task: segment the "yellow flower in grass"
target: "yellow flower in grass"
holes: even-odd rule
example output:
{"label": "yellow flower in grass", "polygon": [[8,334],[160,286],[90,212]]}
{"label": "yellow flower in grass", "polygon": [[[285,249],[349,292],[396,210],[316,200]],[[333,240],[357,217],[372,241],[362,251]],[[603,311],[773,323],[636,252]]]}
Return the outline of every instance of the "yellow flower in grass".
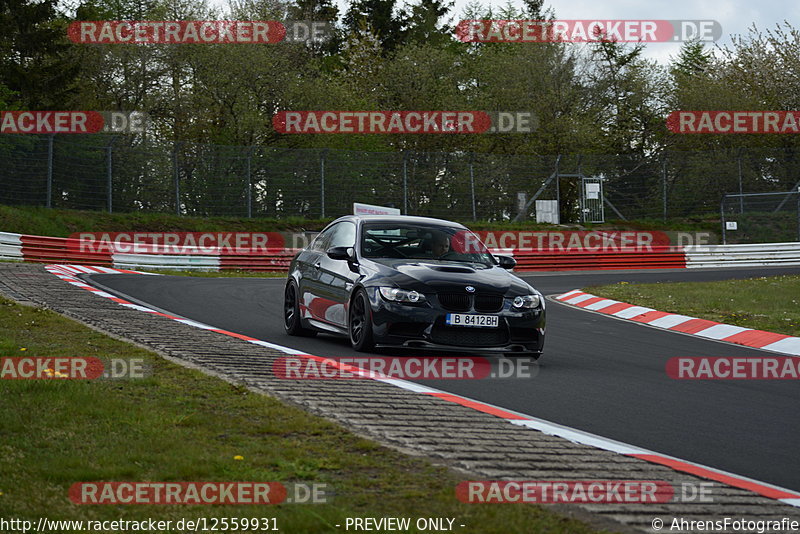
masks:
{"label": "yellow flower in grass", "polygon": [[25,351],[28,349],[24,347],[23,347],[19,349],[21,350],[19,351]]}
{"label": "yellow flower in grass", "polygon": [[244,458],[244,457],[240,455],[237,455],[232,458],[235,460],[243,460]]}

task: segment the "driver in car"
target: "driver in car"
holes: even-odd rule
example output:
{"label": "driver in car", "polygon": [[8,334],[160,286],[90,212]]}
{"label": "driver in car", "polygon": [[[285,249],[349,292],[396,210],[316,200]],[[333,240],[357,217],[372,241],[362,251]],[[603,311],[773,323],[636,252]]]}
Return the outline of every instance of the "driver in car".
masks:
{"label": "driver in car", "polygon": [[445,234],[440,232],[436,232],[432,234],[431,242],[431,251],[434,258],[440,258],[446,254],[450,251],[450,241],[449,237]]}

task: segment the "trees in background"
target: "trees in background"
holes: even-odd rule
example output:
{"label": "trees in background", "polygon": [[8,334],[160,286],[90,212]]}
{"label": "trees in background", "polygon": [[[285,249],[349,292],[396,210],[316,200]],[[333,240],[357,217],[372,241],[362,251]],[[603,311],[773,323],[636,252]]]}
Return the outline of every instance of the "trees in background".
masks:
{"label": "trees in background", "polygon": [[[204,144],[270,148],[334,148],[361,151],[393,151],[419,155],[406,160],[408,172],[415,177],[415,202],[451,204],[435,195],[448,176],[463,176],[472,154],[486,154],[496,172],[483,186],[512,194],[521,169],[506,168],[506,155],[587,154],[577,165],[589,172],[601,166],[624,199],[662,194],[642,187],[644,177],[665,175],[670,194],[690,201],[726,190],[726,177],[742,169],[746,190],[759,190],[777,182],[786,188],[800,180],[800,164],[793,161],[797,135],[678,135],[666,131],[664,118],[671,109],[796,110],[800,104],[800,32],[787,23],[763,32],[755,28],[712,53],[702,43],[688,42],[667,66],[643,59],[643,47],[610,42],[583,45],[566,43],[462,43],[452,36],[459,19],[548,19],[556,16],[541,0],[527,0],[519,11],[510,6],[488,9],[475,2],[462,14],[453,12],[453,0],[353,0],[341,13],[333,0],[230,0],[224,12],[197,0],[84,0],[76,5],[50,0],[0,0],[0,109],[56,109],[143,110],[153,118],[152,128],[144,138],[133,136],[113,141],[134,148],[139,145],[160,146],[180,162],[187,195],[231,195],[231,203],[247,189],[240,182],[248,155],[237,147],[224,154],[199,148]],[[223,18],[246,20],[321,20],[334,25],[333,38],[323,43],[284,43],[269,45],[84,45],[68,42],[65,29],[72,20],[213,20]],[[270,119],[278,110],[471,110],[532,112],[538,119],[538,129],[526,134],[461,135],[282,135],[275,132]],[[135,165],[132,159],[119,194],[128,194],[132,202],[155,176],[162,177],[161,191],[171,190],[170,160]],[[727,155],[730,165],[722,169],[718,163],[675,162],[667,172],[661,167],[664,154],[673,151],[713,151]],[[265,162],[250,174],[257,195],[289,195],[287,186],[280,191],[270,190],[277,182]],[[352,166],[354,175],[379,187],[375,166],[354,160],[331,161],[331,165]],[[744,149],[770,151],[766,157],[740,157]],[[219,181],[230,183],[226,193],[214,193]],[[603,155],[615,156],[615,164],[598,164]],[[452,190],[447,199],[464,198],[464,191]],[[676,176],[697,175],[676,185]],[[80,189],[80,174],[68,178]],[[564,197],[576,194],[565,184]],[[286,184],[301,177],[285,176]],[[286,196],[286,203],[303,204]]]}
{"label": "trees in background", "polygon": [[[754,29],[713,54],[701,43],[688,42],[668,66],[642,59],[642,47],[610,42],[585,45],[565,43],[513,44],[460,42],[452,37],[457,18],[452,0],[353,0],[342,14],[331,0],[231,0],[225,13],[195,0],[85,0],[72,9],[54,0],[0,0],[0,101],[6,109],[141,109],[154,116],[160,138],[232,145],[325,146],[347,148],[529,153],[582,152],[645,155],[664,149],[710,149],[747,146],[795,146],[795,141],[785,136],[677,136],[666,131],[663,116],[672,109],[796,109],[800,104],[800,33],[787,23],[765,32]],[[352,136],[345,140],[331,135],[297,137],[277,135],[271,128],[271,116],[279,109],[461,109],[533,111],[539,119],[539,129],[531,134],[480,136]],[[78,45],[66,40],[66,26],[73,20],[134,19],[157,20],[210,20],[222,17],[255,20],[271,19],[320,20],[335,24],[335,37],[326,43],[258,45]],[[540,0],[527,0],[521,12],[509,6],[492,11],[474,2],[461,17],[467,18],[554,18]]]}

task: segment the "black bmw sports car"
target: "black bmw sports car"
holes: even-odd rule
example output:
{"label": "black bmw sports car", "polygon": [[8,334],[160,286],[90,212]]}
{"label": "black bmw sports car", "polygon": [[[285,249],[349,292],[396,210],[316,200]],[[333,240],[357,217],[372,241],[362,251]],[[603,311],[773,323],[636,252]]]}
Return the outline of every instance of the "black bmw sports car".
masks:
{"label": "black bmw sports car", "polygon": [[512,257],[492,255],[474,234],[460,224],[437,219],[407,216],[345,216],[328,225],[308,247],[297,254],[291,263],[284,298],[285,330],[292,335],[311,335],[322,332],[348,336],[355,350],[368,351],[377,345],[541,355],[545,331],[545,303],[542,295],[531,286],[508,271],[517,263]]}

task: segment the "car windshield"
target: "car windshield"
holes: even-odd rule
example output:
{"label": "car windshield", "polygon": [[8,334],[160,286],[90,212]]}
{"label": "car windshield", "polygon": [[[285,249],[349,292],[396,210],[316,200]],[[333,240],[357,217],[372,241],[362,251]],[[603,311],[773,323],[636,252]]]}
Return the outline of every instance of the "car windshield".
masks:
{"label": "car windshield", "polygon": [[418,259],[438,261],[475,263],[488,267],[496,265],[495,259],[475,234],[466,229],[454,227],[391,223],[370,223],[364,225],[361,240],[361,255],[366,258],[409,259]]}

